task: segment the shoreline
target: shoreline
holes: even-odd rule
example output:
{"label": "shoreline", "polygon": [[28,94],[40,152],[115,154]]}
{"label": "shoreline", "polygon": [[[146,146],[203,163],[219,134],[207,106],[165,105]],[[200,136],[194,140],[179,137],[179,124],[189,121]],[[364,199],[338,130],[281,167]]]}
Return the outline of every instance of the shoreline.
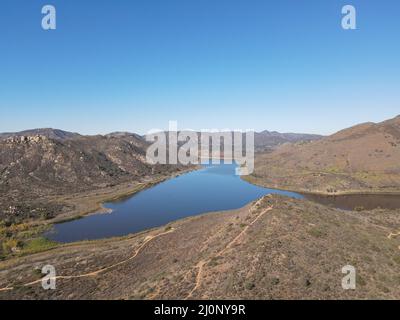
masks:
{"label": "shoreline", "polygon": [[[57,224],[80,219],[88,216],[100,214],[111,214],[113,210],[104,206],[107,203],[118,201],[125,198],[129,198],[140,192],[151,188],[170,179],[173,179],[185,174],[202,169],[202,165],[198,165],[193,168],[174,173],[170,175],[153,178],[155,180],[144,182],[140,182],[136,184],[128,183],[118,185],[101,190],[105,193],[98,195],[98,191],[90,192],[82,197],[88,199],[81,201],[81,205],[89,205],[89,209],[74,209],[58,216],[48,221],[48,225],[51,227],[53,224]],[[297,193],[303,195],[310,195],[328,197],[336,197],[356,195],[367,196],[382,195],[393,196],[400,195],[400,191],[368,191],[356,190],[342,191],[334,193],[329,193],[321,191],[310,191],[292,188],[282,187],[281,186],[275,187],[264,184],[255,180],[249,176],[240,176],[240,179],[254,185],[270,189],[279,190]],[[73,194],[68,198],[73,198],[76,205],[76,199]],[[93,201],[95,205],[86,203]],[[75,210],[80,212],[71,214]],[[118,190],[117,188],[122,188],[122,190]],[[82,195],[78,196],[78,200]]]}
{"label": "shoreline", "polygon": [[[157,176],[152,178],[148,177],[141,182],[134,183],[130,182],[124,183],[114,186],[77,195],[77,194],[63,196],[53,197],[53,201],[58,201],[66,206],[70,203],[76,205],[74,208],[54,218],[47,221],[31,222],[31,227],[35,229],[36,234],[32,239],[43,238],[50,241],[44,236],[54,225],[80,219],[88,216],[100,214],[111,214],[113,210],[104,206],[108,203],[131,197],[140,192],[153,187],[162,182],[196,171],[201,170],[203,166],[195,166],[169,175]],[[286,188],[266,186],[259,181],[255,181],[249,176],[240,176],[240,179],[250,184],[272,189],[293,192],[304,196],[311,195],[326,197],[337,197],[349,195],[400,195],[400,192],[368,192],[350,191],[333,194],[313,192]],[[55,242],[51,248],[37,248],[37,251],[31,253],[22,251],[19,256],[24,256],[57,248],[67,244],[60,242]],[[102,239],[98,239],[94,241],[104,241],[113,239],[115,237],[110,237]],[[139,231],[139,233],[147,232],[153,229]],[[80,243],[82,241],[75,241],[68,244]],[[131,236],[137,233],[135,233],[121,237]],[[202,214],[207,214],[207,211]]]}
{"label": "shoreline", "polygon": [[[196,215],[188,216],[171,221],[162,225],[153,227],[124,235],[114,236],[103,238],[88,240],[81,240],[70,242],[55,242],[55,245],[51,247],[42,249],[34,252],[22,252],[19,254],[13,255],[4,260],[0,260],[0,267],[6,268],[20,260],[26,258],[36,256],[57,250],[86,246],[95,247],[102,244],[111,244],[133,240],[141,237],[145,238],[149,234],[159,231],[167,231],[174,227],[178,227],[183,224],[199,219],[203,219],[217,214],[233,212],[234,213],[247,208],[257,201],[254,200],[239,208],[234,209],[220,210],[206,212]],[[269,197],[267,195],[260,198]],[[176,177],[181,175],[179,173]],[[185,173],[192,172],[189,171]]]}
{"label": "shoreline", "polygon": [[258,186],[270,189],[280,190],[297,193],[304,195],[310,195],[330,197],[354,195],[362,195],[360,196],[374,195],[378,196],[379,195],[396,196],[396,195],[400,196],[400,191],[378,191],[356,190],[343,191],[331,193],[320,191],[310,191],[298,189],[295,189],[279,186],[276,187],[261,183],[254,179],[258,179],[253,177],[249,179],[250,176],[241,176],[240,178],[249,183]]}
{"label": "shoreline", "polygon": [[[59,215],[47,221],[52,225],[66,222],[82,218],[93,215],[102,214],[109,214],[113,212],[113,210],[104,206],[107,203],[119,201],[125,198],[129,198],[140,192],[148,189],[168,180],[176,178],[180,176],[201,169],[198,167],[194,167],[167,175],[154,177],[148,181],[135,183],[129,182],[110,187],[100,190],[91,191],[84,195],[78,195],[74,197],[76,195],[68,195],[64,201],[68,202],[72,201],[76,204],[83,206],[86,206],[86,209],[80,208],[73,209],[68,212]],[[58,201],[63,200],[62,196],[58,197]],[[79,213],[74,213],[75,210]]]}
{"label": "shoreline", "polygon": [[[99,214],[108,214],[112,213],[112,209],[104,207],[105,203],[117,201],[126,197],[130,197],[140,192],[150,188],[160,183],[200,169],[200,167],[193,167],[166,175],[152,177],[147,177],[148,181],[132,183],[133,182],[126,182],[118,185],[97,190],[89,191],[82,194],[70,194],[62,196],[52,196],[47,198],[48,201],[62,204],[66,206],[71,205],[71,209],[51,219],[43,221],[32,221],[25,223],[32,233],[31,238],[27,240],[33,241],[41,239],[45,240],[44,244],[34,249],[34,251],[24,251],[23,249],[17,253],[4,257],[4,261],[15,258],[22,257],[58,248],[66,245],[65,243],[55,242],[45,237],[45,233],[50,231],[55,224],[63,223],[80,219],[89,216]],[[51,248],[45,246],[51,242]],[[105,240],[114,238],[97,239],[100,240]],[[139,232],[147,232],[151,229]],[[79,241],[71,243],[79,243]]]}
{"label": "shoreline", "polygon": [[[340,266],[348,262],[349,252],[358,261],[364,261],[365,256],[379,254],[386,259],[384,265],[392,266],[391,275],[396,277],[396,268],[392,257],[398,252],[396,242],[387,236],[398,231],[389,223],[398,221],[397,212],[389,212],[368,220],[363,213],[345,214],[334,209],[273,194],[237,209],[211,212],[176,220],[162,226],[119,237],[83,241],[64,244],[54,248],[0,262],[0,268],[8,271],[0,279],[1,299],[11,299],[37,297],[37,293],[48,299],[48,293],[41,290],[34,290],[36,285],[40,286],[41,277],[32,270],[36,266],[46,265],[50,261],[57,262],[57,279],[63,279],[63,285],[57,293],[56,299],[126,299],[128,292],[130,297],[144,300],[170,298],[184,299],[201,289],[217,290],[226,278],[220,268],[226,264],[232,274],[251,269],[251,261],[262,256],[266,268],[254,282],[265,277],[269,270],[283,270],[279,275],[280,279],[286,274],[295,279],[303,277],[303,269],[318,266],[318,270],[312,269],[316,279],[328,269],[330,273],[324,281],[330,285]],[[273,259],[274,265],[269,264],[271,253],[265,254],[265,247],[270,248],[274,258],[297,252],[305,258],[298,261],[301,265],[293,270],[290,260]],[[284,281],[285,295],[297,288],[304,290],[299,293],[304,297],[304,293],[313,292],[304,288],[304,282]],[[368,275],[375,276],[375,270],[381,270],[381,275],[385,276],[388,269],[379,269],[382,259],[366,260],[361,266],[373,264],[374,268]],[[99,280],[105,287],[109,284],[113,291],[102,291],[100,296],[93,290],[92,281],[78,281],[82,278],[92,279],[97,286]],[[117,266],[123,280],[115,287],[115,277],[108,271]],[[211,287],[206,283],[208,275],[215,275],[215,286]],[[287,246],[280,244],[285,234],[293,235]],[[391,278],[386,278],[394,293],[397,287]],[[148,242],[166,236],[155,244],[147,247]],[[330,268],[334,255],[338,268]],[[174,280],[166,284],[160,274]],[[326,293],[323,287],[318,285],[318,294]],[[185,283],[181,280],[184,275],[191,275]],[[206,243],[209,249],[205,250],[198,243]],[[168,293],[176,291],[181,296],[172,296]],[[237,284],[243,286],[244,281],[239,277]],[[132,283],[132,269],[137,276]],[[70,296],[71,292],[78,292],[80,296]],[[264,298],[271,298],[267,289]],[[321,250],[328,254],[320,255]],[[366,238],[370,242],[365,246]],[[361,252],[359,247],[366,247]],[[161,261],[154,264],[154,259]],[[204,285],[199,287],[201,280]],[[134,259],[133,264],[128,263]]]}

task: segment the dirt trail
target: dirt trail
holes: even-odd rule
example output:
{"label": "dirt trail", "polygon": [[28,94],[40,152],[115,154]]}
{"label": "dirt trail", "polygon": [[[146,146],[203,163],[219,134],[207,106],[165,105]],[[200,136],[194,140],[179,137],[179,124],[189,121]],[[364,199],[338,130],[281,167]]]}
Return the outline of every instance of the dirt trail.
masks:
{"label": "dirt trail", "polygon": [[[147,236],[144,241],[131,257],[119,262],[92,272],[84,274],[67,276],[58,276],[51,278],[56,280],[59,279],[72,279],[90,277],[96,276],[101,273],[105,271],[109,270],[125,263],[135,258],[144,247],[151,241],[161,236],[174,232],[176,229],[172,228],[165,232],[155,235]],[[34,285],[42,282],[42,279],[40,279],[21,285],[25,287]],[[5,291],[13,290],[15,287],[6,287],[4,288],[0,288],[0,292]]]}
{"label": "dirt trail", "polygon": [[386,237],[389,239],[399,236],[400,236],[400,231],[396,233],[391,233]]}
{"label": "dirt trail", "polygon": [[[194,288],[188,294],[185,299],[186,300],[192,297],[194,292],[200,287],[202,281],[202,277],[204,266],[214,258],[219,257],[221,256],[235,244],[248,230],[251,226],[255,224],[265,213],[273,209],[273,206],[270,206],[259,214],[252,222],[248,225],[231,241],[225,246],[225,248],[220,251],[214,256],[205,260],[203,260],[199,261],[195,267],[196,268],[198,269],[196,277],[196,280]],[[255,206],[258,204],[260,200],[256,202]]]}

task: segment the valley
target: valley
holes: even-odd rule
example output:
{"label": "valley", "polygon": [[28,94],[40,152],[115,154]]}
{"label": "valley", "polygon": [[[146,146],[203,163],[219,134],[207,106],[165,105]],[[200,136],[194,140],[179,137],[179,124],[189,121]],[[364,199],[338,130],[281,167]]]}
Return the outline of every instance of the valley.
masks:
{"label": "valley", "polygon": [[[398,161],[399,117],[377,124],[365,124],[314,140],[288,141],[267,146],[256,153],[255,171],[251,176],[241,177],[234,175],[235,165],[181,166],[148,165],[144,159],[147,144],[143,137],[128,133],[115,133],[104,136],[83,136],[56,130],[41,129],[34,133],[0,135],[1,153],[1,224],[0,299],[355,299],[400,299],[400,239]],[[56,268],[57,290],[42,290],[40,269],[48,263]],[[351,265],[357,269],[357,290],[344,290],[341,286],[341,267]]]}

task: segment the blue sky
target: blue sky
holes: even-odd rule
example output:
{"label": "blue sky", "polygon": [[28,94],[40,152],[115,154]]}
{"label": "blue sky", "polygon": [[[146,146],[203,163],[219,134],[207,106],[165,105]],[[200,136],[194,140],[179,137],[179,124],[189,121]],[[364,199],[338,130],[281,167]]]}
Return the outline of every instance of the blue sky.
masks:
{"label": "blue sky", "polygon": [[[256,0],[106,0],[102,1],[54,0],[0,0],[0,132],[40,127],[52,127],[89,134],[104,133],[121,130],[143,133],[154,128],[167,128],[169,120],[177,120],[180,129],[234,129],[277,130],[283,132],[304,132],[328,134],[357,123],[367,121],[380,121],[400,114],[400,2],[396,0],[282,0],[278,1]],[[48,3],[57,8],[57,31],[44,31],[41,27],[41,7]],[[341,7],[350,3],[357,8],[357,30],[342,30],[341,25]]]}

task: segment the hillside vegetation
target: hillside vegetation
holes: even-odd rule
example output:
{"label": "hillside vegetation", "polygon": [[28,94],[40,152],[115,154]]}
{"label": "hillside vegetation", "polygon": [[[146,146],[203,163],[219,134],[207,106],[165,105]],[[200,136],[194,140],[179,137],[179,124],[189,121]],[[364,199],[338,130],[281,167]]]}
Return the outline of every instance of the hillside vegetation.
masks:
{"label": "hillside vegetation", "polygon": [[286,144],[269,153],[261,153],[256,155],[255,172],[247,179],[252,182],[267,186],[301,191],[334,194],[349,192],[400,192],[400,115],[396,118],[379,123],[366,123],[346,129],[317,141]]}
{"label": "hillside vegetation", "polygon": [[[379,210],[358,212],[346,212],[302,200],[297,200],[279,196],[267,196],[238,210],[212,213],[180,220],[163,227],[122,238],[71,244],[30,256],[18,258],[0,263],[0,299],[239,299],[400,299],[400,211]],[[56,268],[57,276],[56,290],[42,290],[40,268],[50,263]],[[355,266],[356,272],[356,290],[346,290],[342,289],[342,268],[347,265]]]}

